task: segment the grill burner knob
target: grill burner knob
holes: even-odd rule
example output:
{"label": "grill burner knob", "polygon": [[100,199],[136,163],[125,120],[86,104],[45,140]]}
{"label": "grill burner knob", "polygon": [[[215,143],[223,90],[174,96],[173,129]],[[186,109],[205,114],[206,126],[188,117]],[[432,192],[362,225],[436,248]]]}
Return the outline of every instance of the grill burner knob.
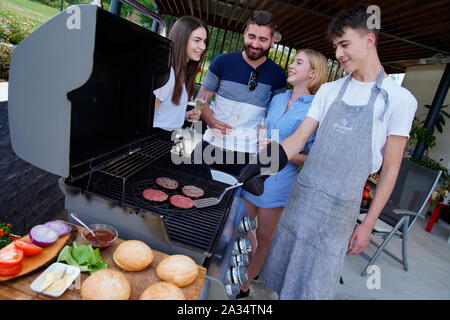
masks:
{"label": "grill burner knob", "polygon": [[240,293],[240,285],[236,283],[232,284],[229,284],[225,286],[226,291],[229,296],[235,296]]}
{"label": "grill burner knob", "polygon": [[242,253],[244,254],[237,254],[232,256],[231,259],[231,265],[232,267],[243,266],[248,266],[249,264],[249,257],[247,253]]}
{"label": "grill burner knob", "polygon": [[252,250],[252,243],[250,239],[246,237],[242,237],[238,239],[238,246],[241,253],[250,253]]}
{"label": "grill burner knob", "polygon": [[253,217],[244,217],[239,225],[238,230],[239,228],[239,232],[244,233],[246,233],[252,231],[256,229],[256,219]]}
{"label": "grill burner knob", "polygon": [[239,246],[238,245],[238,241],[237,241],[235,242],[234,242],[232,251],[232,255],[236,255],[240,254]]}
{"label": "grill burner knob", "polygon": [[248,268],[241,266],[237,266],[239,267],[231,267],[231,274],[232,282],[235,283],[242,285],[246,284],[248,282],[247,269]]}

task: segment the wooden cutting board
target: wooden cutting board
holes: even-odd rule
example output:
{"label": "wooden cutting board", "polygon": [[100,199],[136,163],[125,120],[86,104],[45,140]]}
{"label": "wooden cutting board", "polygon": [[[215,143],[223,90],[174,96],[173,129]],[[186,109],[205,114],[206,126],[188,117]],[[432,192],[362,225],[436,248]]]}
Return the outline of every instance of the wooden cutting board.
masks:
{"label": "wooden cutting board", "polygon": [[[130,282],[132,290],[130,298],[132,300],[138,299],[144,290],[151,284],[161,281],[157,276],[155,271],[157,264],[170,255],[154,250],[153,249],[154,259],[151,265],[142,271],[136,272],[130,272],[121,270],[114,262],[112,258],[114,252],[118,245],[126,240],[118,239],[108,248],[101,250],[101,254],[108,264],[108,268],[122,272]],[[40,272],[35,272],[25,276],[5,282],[0,282],[0,299],[31,299],[36,293],[29,288],[31,284],[40,274]],[[199,274],[192,284],[188,286],[180,288],[183,292],[187,300],[194,300],[198,299],[202,288],[204,284],[207,270],[203,266],[198,266],[199,270]],[[55,298],[43,295],[39,295],[37,299],[66,300],[77,300],[81,299],[80,293],[81,285],[88,277],[89,273],[83,272],[80,277],[80,281],[76,280],[73,286],[64,293],[61,297]],[[80,244],[86,244],[81,236],[81,228],[77,226],[78,231],[76,241]]]}
{"label": "wooden cutting board", "polygon": [[[42,251],[38,254],[33,256],[24,257],[22,261],[23,266],[22,270],[18,275],[11,277],[0,277],[0,282],[10,280],[16,278],[21,277],[35,271],[42,270],[48,266],[55,261],[60,252],[66,245],[70,245],[77,236],[77,231],[74,227],[73,232],[61,237],[54,243],[48,247],[44,247]],[[20,239],[31,242],[28,234]],[[1,250],[8,248],[15,248],[14,243],[13,242]]]}

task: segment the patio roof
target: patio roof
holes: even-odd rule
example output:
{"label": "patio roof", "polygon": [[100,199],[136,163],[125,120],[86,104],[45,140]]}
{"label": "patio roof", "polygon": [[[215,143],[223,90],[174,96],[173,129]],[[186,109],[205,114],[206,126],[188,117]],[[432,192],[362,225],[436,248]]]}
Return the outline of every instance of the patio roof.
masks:
{"label": "patio roof", "polygon": [[[326,29],[333,17],[346,5],[351,5],[355,1],[345,0],[308,0],[298,1],[260,0],[154,0],[162,15],[179,16],[189,15],[199,17],[209,25],[240,33],[244,30],[246,21],[253,10],[262,9],[269,11],[275,15],[282,38],[279,44],[294,48],[309,48],[317,50],[325,54],[327,58],[334,59],[334,51],[326,37]],[[450,56],[450,6],[448,0],[405,0],[401,1],[383,0],[373,0],[369,3],[379,6],[381,11],[381,29],[378,47],[381,61],[389,73],[395,73],[404,72],[406,67],[410,65],[425,64],[418,59],[429,58],[439,53],[446,57]],[[437,62],[429,60],[430,65]]]}

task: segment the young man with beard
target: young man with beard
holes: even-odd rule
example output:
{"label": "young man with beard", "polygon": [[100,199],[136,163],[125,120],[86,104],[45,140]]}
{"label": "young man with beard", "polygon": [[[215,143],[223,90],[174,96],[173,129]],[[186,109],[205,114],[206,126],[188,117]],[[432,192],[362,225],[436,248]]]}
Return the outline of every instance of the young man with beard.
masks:
{"label": "young man with beard", "polygon": [[[368,28],[367,6],[358,6],[343,11],[329,24],[328,35],[335,50],[336,57],[349,75],[336,81],[323,84],[316,94],[306,117],[295,132],[280,144],[272,143],[266,148],[267,153],[277,151],[279,168],[283,168],[289,160],[302,149],[312,133],[318,129],[315,141],[306,161],[293,186],[260,278],[269,287],[278,292],[280,299],[334,299],[337,285],[342,271],[346,254],[355,255],[363,251],[369,243],[371,232],[381,211],[387,203],[395,184],[418,102],[409,91],[399,85],[385,73],[377,53],[378,30]],[[363,222],[355,227],[359,211],[363,187],[369,175],[377,171],[382,168],[373,201]],[[257,194],[261,193],[265,176],[259,175],[263,166],[257,156],[256,162],[244,168],[239,178],[247,191]]]}
{"label": "young man with beard", "polygon": [[[257,153],[257,136],[258,126],[265,117],[267,108],[271,98],[275,94],[285,90],[286,84],[286,77],[283,69],[267,57],[268,52],[275,40],[274,35],[276,27],[273,15],[266,11],[254,11],[247,24],[244,34],[244,52],[221,54],[212,61],[205,79],[202,84],[201,94],[206,95],[209,102],[214,95],[214,101],[203,108],[201,116],[208,126],[203,138],[203,146],[194,150],[194,163],[198,163],[198,157],[203,156],[202,161],[217,169],[237,176],[252,154]],[[209,155],[210,159],[204,159]]]}

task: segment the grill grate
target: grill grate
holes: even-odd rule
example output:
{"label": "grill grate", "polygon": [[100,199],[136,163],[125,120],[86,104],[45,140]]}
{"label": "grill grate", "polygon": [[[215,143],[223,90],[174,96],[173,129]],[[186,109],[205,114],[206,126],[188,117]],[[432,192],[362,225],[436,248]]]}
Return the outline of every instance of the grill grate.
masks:
{"label": "grill grate", "polygon": [[91,164],[91,169],[121,179],[125,179],[135,174],[170,151],[173,147],[173,143],[156,139],[152,139],[144,145],[134,149],[130,148],[128,153],[111,161],[97,165]]}
{"label": "grill grate", "polygon": [[[142,210],[151,213],[156,213],[164,217],[166,229],[170,241],[203,252],[211,252],[226,220],[233,197],[233,192],[227,193],[222,202],[215,206],[204,208],[181,209],[173,206],[168,201],[161,203],[153,202],[146,200],[142,197],[142,189],[151,188],[162,190],[170,195],[177,194],[182,194],[181,188],[186,185],[194,185],[203,189],[205,193],[204,197],[218,197],[228,185],[220,182],[190,175],[178,170],[174,170],[153,166],[148,166],[135,175],[127,179],[123,186],[122,179],[113,178],[92,188],[91,192],[116,201],[121,201],[124,206]],[[166,190],[153,183],[157,177],[168,177],[177,180],[179,184],[179,188],[175,190]]]}

